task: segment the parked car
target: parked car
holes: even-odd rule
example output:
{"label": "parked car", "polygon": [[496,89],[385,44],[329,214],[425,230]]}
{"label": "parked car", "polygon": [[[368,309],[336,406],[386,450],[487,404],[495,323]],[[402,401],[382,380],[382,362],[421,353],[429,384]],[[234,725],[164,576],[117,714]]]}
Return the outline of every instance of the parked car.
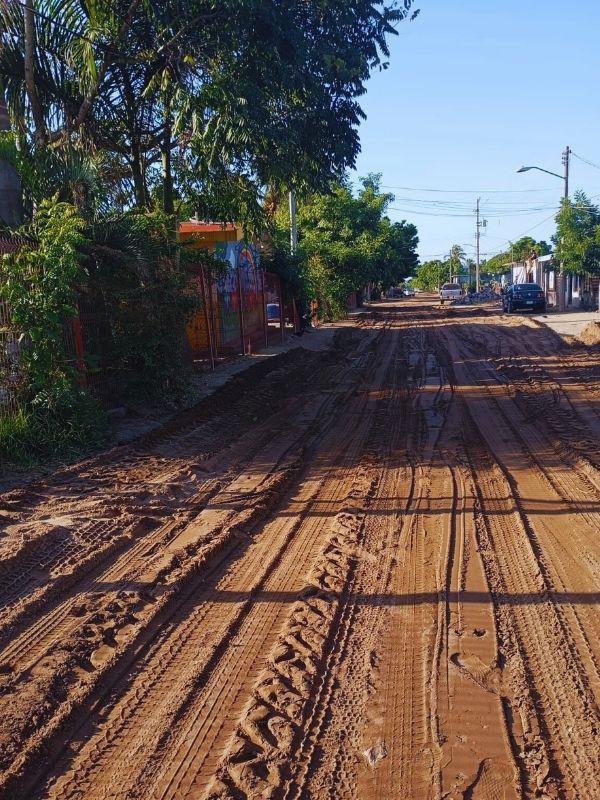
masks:
{"label": "parked car", "polygon": [[445,283],[440,289],[439,295],[440,297],[440,301],[443,302],[447,300],[457,300],[461,298],[463,293],[460,285],[455,283]]}
{"label": "parked car", "polygon": [[538,284],[530,283],[522,283],[508,286],[503,293],[502,304],[503,311],[509,314],[516,310],[530,310],[538,312],[546,312],[546,300],[544,292]]}
{"label": "parked car", "polygon": [[402,290],[403,297],[414,297],[415,295],[415,290],[410,287],[407,287]]}

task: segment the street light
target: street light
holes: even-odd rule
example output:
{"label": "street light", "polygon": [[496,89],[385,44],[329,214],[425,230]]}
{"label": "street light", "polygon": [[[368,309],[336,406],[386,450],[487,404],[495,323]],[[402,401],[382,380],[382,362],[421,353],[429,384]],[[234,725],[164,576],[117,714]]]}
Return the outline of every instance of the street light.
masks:
{"label": "street light", "polygon": [[[536,170],[544,172],[560,179],[564,181],[564,199],[568,201],[569,191],[569,172],[570,148],[568,145],[562,155],[562,162],[565,168],[564,176],[537,166],[523,166],[517,170],[517,173],[522,173],[531,170]],[[558,294],[558,303],[559,311],[565,311],[564,284],[563,286],[564,274],[563,265],[561,262],[558,278],[558,284],[557,288]]]}
{"label": "street light", "polygon": [[538,170],[554,176],[559,178],[565,181],[565,176],[559,174],[545,169],[540,167],[534,166],[523,166],[517,170],[517,173],[522,173],[531,170]]}

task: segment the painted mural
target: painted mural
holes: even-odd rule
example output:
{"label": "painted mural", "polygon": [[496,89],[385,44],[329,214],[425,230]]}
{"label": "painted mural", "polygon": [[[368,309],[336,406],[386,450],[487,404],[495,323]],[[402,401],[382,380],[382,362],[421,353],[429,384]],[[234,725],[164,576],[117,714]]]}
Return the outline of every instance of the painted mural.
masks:
{"label": "painted mural", "polygon": [[264,321],[262,273],[257,264],[257,254],[255,249],[244,245],[238,246],[237,259],[243,302],[242,306],[245,338],[254,340],[264,335]]}
{"label": "painted mural", "polygon": [[[218,253],[220,257],[229,262],[230,267],[225,275],[220,279],[218,288],[221,311],[222,339],[224,347],[239,347],[242,324],[239,313],[243,314],[244,339],[253,339],[261,334],[264,325],[262,303],[262,276],[258,266],[259,257],[255,247],[244,242],[227,242],[224,254]],[[242,294],[240,303],[240,289]]]}

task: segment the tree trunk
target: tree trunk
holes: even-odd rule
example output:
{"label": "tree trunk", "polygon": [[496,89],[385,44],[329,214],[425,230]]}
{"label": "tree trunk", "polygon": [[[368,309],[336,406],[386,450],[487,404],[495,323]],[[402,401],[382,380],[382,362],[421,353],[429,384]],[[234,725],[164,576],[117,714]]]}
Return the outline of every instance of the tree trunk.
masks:
{"label": "tree trunk", "polygon": [[33,4],[34,0],[25,0],[24,9],[24,36],[25,42],[24,63],[25,81],[26,89],[31,108],[35,129],[35,138],[36,146],[43,147],[47,141],[47,134],[43,111],[39,98],[35,81],[35,54],[37,42],[36,37],[35,20]]}
{"label": "tree trunk", "polygon": [[172,143],[171,136],[172,132],[171,127],[171,121],[170,104],[167,104],[165,115],[165,127],[161,152],[163,176],[163,209],[166,214],[174,214],[174,206],[173,187],[171,157],[171,147]]}
{"label": "tree trunk", "polygon": [[[22,221],[22,194],[20,182],[17,172],[12,165],[0,160],[0,220],[10,227],[17,227]],[[4,102],[3,92],[0,86],[0,131],[10,131],[10,124],[6,106]]]}
{"label": "tree trunk", "polygon": [[143,171],[142,159],[139,145],[137,141],[132,141],[131,164],[136,204],[143,208],[146,204],[146,190]]}

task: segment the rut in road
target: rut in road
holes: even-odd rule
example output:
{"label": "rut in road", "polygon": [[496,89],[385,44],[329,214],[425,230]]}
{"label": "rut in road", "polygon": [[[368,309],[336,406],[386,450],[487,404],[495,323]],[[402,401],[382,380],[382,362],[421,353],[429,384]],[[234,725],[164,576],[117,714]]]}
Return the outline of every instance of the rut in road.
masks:
{"label": "rut in road", "polygon": [[1,723],[1,796],[13,798],[324,800],[518,800],[595,800],[600,782],[600,660],[599,627],[600,532],[600,348],[567,345],[524,318],[500,316],[493,308],[442,309],[417,300],[378,305],[342,333],[332,350],[317,354],[295,351],[226,389],[223,395],[137,444],[66,469],[54,479],[6,495],[0,569]]}

